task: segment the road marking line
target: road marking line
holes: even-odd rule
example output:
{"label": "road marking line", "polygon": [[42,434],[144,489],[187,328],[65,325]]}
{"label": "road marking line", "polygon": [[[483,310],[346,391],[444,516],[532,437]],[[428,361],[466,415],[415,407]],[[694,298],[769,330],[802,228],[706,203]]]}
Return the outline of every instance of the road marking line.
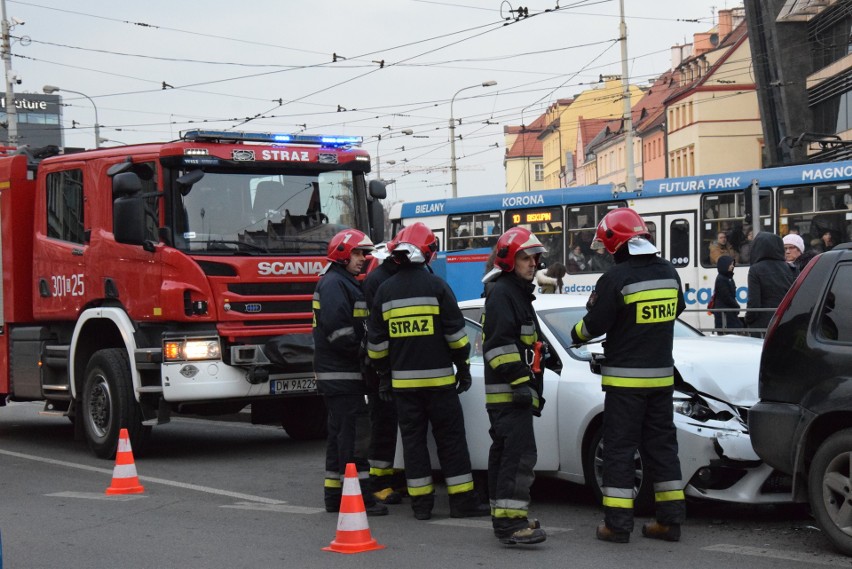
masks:
{"label": "road marking line", "polygon": [[53,497],[73,498],[115,501],[127,501],[139,499],[148,497],[143,495],[107,495],[104,493],[78,492],[67,491],[65,492],[46,494],[46,496]]}
{"label": "road marking line", "polygon": [[250,502],[241,502],[231,505],[223,505],[219,507],[226,508],[276,512],[281,513],[304,514],[310,514],[325,513],[324,508],[316,508],[276,504],[262,504]]}
{"label": "road marking line", "polygon": [[[493,530],[492,522],[489,520],[478,520],[466,518],[448,518],[427,522],[431,524],[438,525],[461,527]],[[572,531],[572,529],[546,526],[544,529],[549,534],[554,534]]]}
{"label": "road marking line", "polygon": [[[275,505],[287,504],[286,501],[278,500],[203,486],[147,476],[139,476],[140,481],[174,487],[216,495],[229,497],[252,502]],[[107,469],[76,463],[52,459],[10,451],[0,449],[0,454],[48,464],[113,475],[113,468]]]}
{"label": "road marking line", "polygon": [[820,554],[820,557],[815,557],[815,554],[794,551],[776,550],[764,548],[723,544],[714,545],[702,548],[702,550],[760,557],[775,559],[790,560],[798,562],[821,565],[845,567],[847,568],[851,565],[849,559],[845,557],[830,554],[826,555]]}

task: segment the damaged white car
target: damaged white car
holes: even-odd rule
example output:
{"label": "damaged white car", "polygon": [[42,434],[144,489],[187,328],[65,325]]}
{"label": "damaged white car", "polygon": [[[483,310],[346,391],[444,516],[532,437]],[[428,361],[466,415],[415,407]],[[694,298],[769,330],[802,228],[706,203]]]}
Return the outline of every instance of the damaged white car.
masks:
{"label": "damaged white car", "polygon": [[[757,400],[757,382],[762,340],[740,336],[706,336],[679,320],[675,327],[674,349],[675,373],[674,419],[677,429],[682,474],[687,497],[742,503],[778,503],[791,501],[790,479],[763,463],[752,449],[747,426],[747,411]],[[571,349],[570,329],[585,313],[585,297],[569,295],[540,295],[534,303],[545,339],[551,346],[544,379],[546,404],[542,416],[534,421],[538,452],[537,473],[588,485],[599,499],[601,494],[601,440],[604,399],[600,376],[593,372],[595,354],[604,351],[599,343]],[[479,318],[484,300],[478,299],[459,303],[467,319],[467,329],[471,342],[471,364],[474,386],[461,396],[473,469],[486,470],[490,443],[489,424],[484,401],[482,342]],[[636,458],[636,510],[649,510],[653,501],[652,485],[644,482],[642,459],[638,452]]]}

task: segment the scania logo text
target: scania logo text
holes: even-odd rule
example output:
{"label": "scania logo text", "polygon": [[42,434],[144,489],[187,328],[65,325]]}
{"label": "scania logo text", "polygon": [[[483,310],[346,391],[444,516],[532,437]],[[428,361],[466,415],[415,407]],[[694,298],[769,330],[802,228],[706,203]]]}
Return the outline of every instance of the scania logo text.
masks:
{"label": "scania logo text", "polygon": [[248,313],[260,313],[262,309],[262,307],[260,303],[246,303],[245,306],[245,312]]}
{"label": "scania logo text", "polygon": [[258,263],[258,274],[262,276],[275,275],[312,275],[319,274],[324,269],[324,263],[320,261],[282,262],[278,261],[272,262],[263,261]]}

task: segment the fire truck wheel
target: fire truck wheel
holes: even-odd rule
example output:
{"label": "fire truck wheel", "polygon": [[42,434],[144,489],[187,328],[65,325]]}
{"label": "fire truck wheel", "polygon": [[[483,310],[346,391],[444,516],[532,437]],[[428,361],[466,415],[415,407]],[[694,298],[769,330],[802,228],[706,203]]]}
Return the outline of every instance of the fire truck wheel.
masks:
{"label": "fire truck wheel", "polygon": [[127,353],[121,349],[104,349],[95,352],[87,365],[82,395],[82,418],[84,434],[89,447],[95,455],[101,458],[111,458],[115,456],[120,429],[124,427],[128,429],[132,447],[134,452],[141,453],[151,427],[142,426],[140,407],[134,398]]}
{"label": "fire truck wheel", "polygon": [[312,397],[295,397],[284,401],[281,423],[290,438],[296,440],[314,440],[327,438],[327,413],[323,399],[319,396]]}

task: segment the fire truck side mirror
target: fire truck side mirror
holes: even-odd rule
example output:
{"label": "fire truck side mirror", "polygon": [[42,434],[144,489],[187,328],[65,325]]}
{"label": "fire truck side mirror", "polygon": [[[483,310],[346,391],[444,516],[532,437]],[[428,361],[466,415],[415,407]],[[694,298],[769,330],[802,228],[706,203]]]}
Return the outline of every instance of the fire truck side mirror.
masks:
{"label": "fire truck side mirror", "polygon": [[124,172],[114,175],[112,183],[112,190],[113,200],[133,196],[141,193],[142,189],[142,185],[141,180],[138,175],[132,172]]}
{"label": "fire truck side mirror", "polygon": [[386,186],[384,182],[378,179],[369,181],[369,193],[371,198],[378,199],[384,199],[387,197],[387,193]]}
{"label": "fire truck side mirror", "polygon": [[202,170],[198,169],[187,172],[175,180],[179,191],[182,196],[185,196],[189,194],[194,184],[201,180],[205,174]]}
{"label": "fire truck side mirror", "polygon": [[374,243],[378,243],[384,241],[384,231],[385,227],[384,218],[384,211],[382,203],[376,199],[374,199],[368,203],[369,222],[370,224],[370,235],[371,239]]}
{"label": "fire truck side mirror", "polygon": [[147,239],[145,220],[145,201],[137,197],[120,197],[113,202],[113,231],[116,242],[134,245],[144,245]]}

